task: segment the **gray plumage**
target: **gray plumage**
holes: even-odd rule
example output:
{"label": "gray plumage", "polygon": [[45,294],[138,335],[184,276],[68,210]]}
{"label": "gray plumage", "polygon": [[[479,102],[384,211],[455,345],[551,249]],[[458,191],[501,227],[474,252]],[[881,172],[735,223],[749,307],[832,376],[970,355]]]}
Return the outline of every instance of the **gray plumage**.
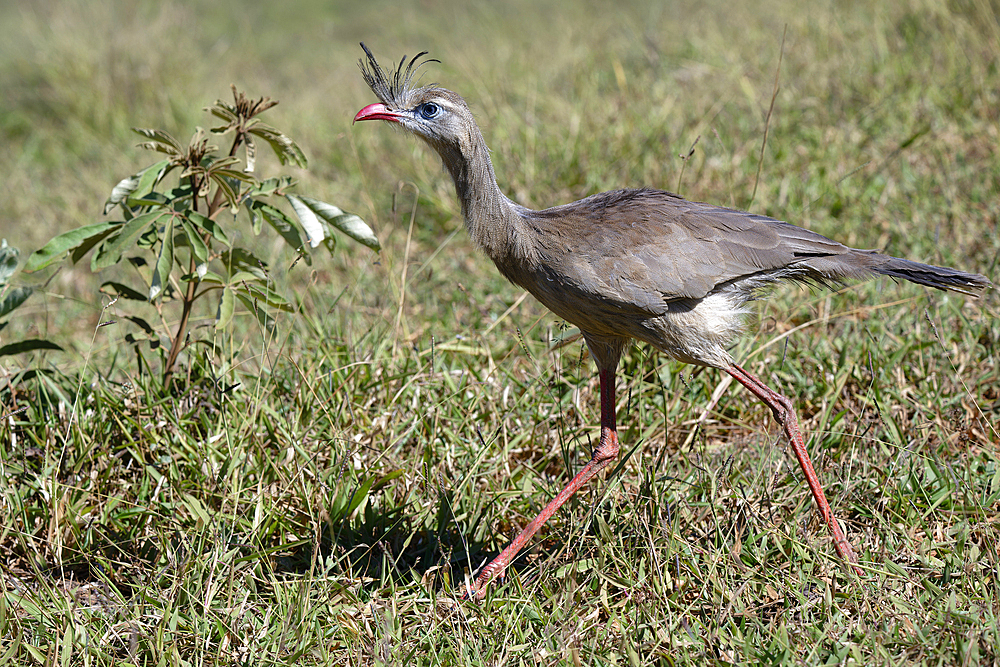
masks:
{"label": "gray plumage", "polygon": [[497,185],[489,151],[468,106],[459,95],[435,85],[415,87],[412,81],[423,53],[407,62],[405,56],[395,71],[383,70],[366,47],[367,60],[360,63],[364,78],[396,123],[425,140],[440,156],[453,178],[470,237],[493,261],[506,278],[530,292],[557,315],[580,328],[588,341],[607,341],[617,348],[625,344],[617,338],[635,338],[649,343],[684,362],[721,367],[733,362],[726,350],[741,331],[746,302],[774,281],[789,280],[826,285],[880,274],[971,295],[978,295],[991,283],[981,275],[899,259],[871,250],[853,249],[811,231],[761,215],[686,200],[670,192],[648,189],[626,189],[598,194],[576,202],[540,211],[524,208],[505,197]]}
{"label": "gray plumage", "polygon": [[680,361],[722,368],[769,407],[788,438],[839,555],[860,575],[859,559],[834,516],[810,459],[791,402],[735,363],[727,350],[742,330],[747,302],[773,283],[785,280],[824,285],[881,275],[976,296],[992,284],[983,276],[888,256],[873,250],[853,249],[818,234],[766,216],[686,200],[672,193],[650,189],[625,189],[599,194],[568,204],[536,212],[511,201],[499,189],[485,141],[467,105],[459,95],[434,85],[416,87],[413,80],[423,53],[392,70],[383,70],[366,47],[367,60],[360,63],[364,78],[381,102],[361,109],[354,120],[388,120],[419,136],[439,154],[453,179],[469,235],[510,281],[524,288],[558,316],[579,327],[598,366],[601,384],[601,439],[590,461],[524,530],[480,574],[466,594],[482,598],[488,581],[501,574],[542,524],[579,488],[617,457],[619,450],[615,411],[615,372],[624,347],[633,339],[645,341]]}

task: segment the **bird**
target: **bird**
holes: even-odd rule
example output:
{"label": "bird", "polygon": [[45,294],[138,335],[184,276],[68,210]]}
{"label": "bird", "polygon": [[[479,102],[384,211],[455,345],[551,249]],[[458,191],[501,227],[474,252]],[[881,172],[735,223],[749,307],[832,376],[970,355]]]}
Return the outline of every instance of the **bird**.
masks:
{"label": "bird", "polygon": [[424,52],[391,68],[381,67],[365,43],[360,44],[366,55],[358,61],[364,80],[379,101],[359,110],[353,121],[384,120],[420,138],[439,155],[453,180],[465,225],[472,241],[510,282],[528,291],[555,315],[578,328],[597,366],[600,388],[601,435],[589,461],[529,524],[466,587],[464,598],[484,599],[491,581],[501,576],[542,525],[577,491],[618,458],[620,445],[616,427],[615,381],[621,354],[636,339],[681,362],[720,369],[736,380],[769,408],[792,448],[839,557],[856,575],[863,576],[858,556],[835,517],[809,457],[792,401],[740,366],[728,351],[745,327],[750,302],[777,283],[792,281],[826,288],[880,275],[977,297],[993,285],[985,276],[893,257],[875,250],[855,249],[798,226],[762,215],[688,200],[670,192],[649,188],[618,189],[543,210],[532,210],[509,199],[499,188],[486,141],[465,99],[438,84],[418,85],[414,77],[422,66],[435,61]]}

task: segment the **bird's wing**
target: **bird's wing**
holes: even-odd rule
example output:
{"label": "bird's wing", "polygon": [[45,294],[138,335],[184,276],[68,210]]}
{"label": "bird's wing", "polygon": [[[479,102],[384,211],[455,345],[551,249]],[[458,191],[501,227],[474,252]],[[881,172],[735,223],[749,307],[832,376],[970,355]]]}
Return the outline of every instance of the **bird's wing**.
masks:
{"label": "bird's wing", "polygon": [[669,193],[652,190],[625,190],[606,193],[554,209],[538,212],[535,224],[545,225],[543,251],[554,270],[579,289],[627,309],[637,308],[651,314],[662,314],[673,300],[703,298],[719,286],[745,278],[763,278],[786,269],[801,271],[803,280],[836,280],[838,275],[823,275],[802,262],[852,252],[850,248],[807,230],[760,215],[685,200]]}

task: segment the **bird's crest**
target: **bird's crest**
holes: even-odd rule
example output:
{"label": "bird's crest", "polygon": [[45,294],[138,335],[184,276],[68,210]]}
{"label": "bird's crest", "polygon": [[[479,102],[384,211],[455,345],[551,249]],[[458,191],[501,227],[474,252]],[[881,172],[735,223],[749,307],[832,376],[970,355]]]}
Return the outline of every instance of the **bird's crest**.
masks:
{"label": "bird's crest", "polygon": [[391,109],[404,109],[408,107],[407,100],[415,89],[412,85],[414,76],[419,68],[427,63],[440,61],[428,58],[420,62],[421,58],[427,55],[426,51],[418,54],[407,63],[407,59],[404,55],[395,70],[384,69],[378,64],[371,52],[365,44],[360,43],[367,56],[367,62],[363,59],[359,60],[359,66],[366,82],[381,102]]}

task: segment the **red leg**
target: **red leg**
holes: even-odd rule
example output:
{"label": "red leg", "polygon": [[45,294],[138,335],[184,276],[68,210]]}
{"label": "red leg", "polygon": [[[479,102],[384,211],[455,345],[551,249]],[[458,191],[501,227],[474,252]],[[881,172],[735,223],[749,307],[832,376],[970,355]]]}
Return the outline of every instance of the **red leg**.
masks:
{"label": "red leg", "polygon": [[760,380],[737,365],[734,364],[725,370],[769,407],[772,411],[776,420],[782,427],[790,442],[822,516],[828,525],[833,537],[835,547],[839,555],[850,564],[858,575],[863,575],[862,571],[857,565],[858,559],[850,543],[842,531],[829,505],[807,452],[791,401],[786,397],[769,388]]}
{"label": "red leg", "polygon": [[601,400],[601,439],[591,459],[570,482],[521,532],[502,552],[481,571],[471,590],[466,591],[465,597],[484,598],[489,581],[503,574],[506,568],[542,525],[579,489],[595,475],[617,458],[619,451],[619,445],[616,429],[615,402],[615,368],[600,370]]}

